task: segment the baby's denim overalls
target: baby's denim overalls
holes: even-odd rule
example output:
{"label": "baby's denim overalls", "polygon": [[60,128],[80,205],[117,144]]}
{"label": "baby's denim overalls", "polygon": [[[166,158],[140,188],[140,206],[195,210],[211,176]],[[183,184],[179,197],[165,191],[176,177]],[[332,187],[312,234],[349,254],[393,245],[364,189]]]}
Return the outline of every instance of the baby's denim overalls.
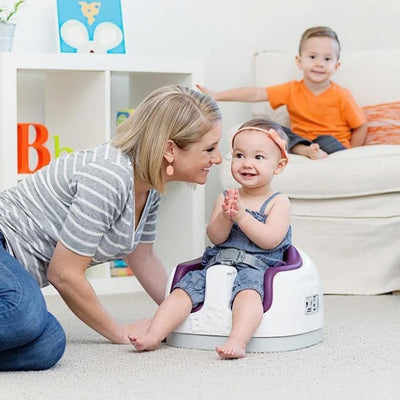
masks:
{"label": "baby's denim overalls", "polygon": [[[245,252],[255,257],[262,262],[255,267],[243,263],[239,263],[234,265],[238,272],[233,286],[232,295],[232,301],[238,292],[247,289],[252,289],[258,291],[263,301],[264,295],[264,274],[267,268],[283,264],[283,256],[284,252],[291,244],[291,226],[281,243],[273,249],[269,250],[262,249],[255,244],[244,234],[236,223],[234,223],[228,239],[222,244],[211,247],[207,247],[202,258],[202,264],[205,268],[187,273],[174,287],[183,289],[190,296],[194,307],[204,301],[206,271],[209,266],[209,262],[224,250],[228,248],[233,248],[246,251]],[[276,192],[264,202],[259,211],[253,211],[246,209],[246,211],[259,221],[265,223],[267,217],[264,213],[269,202],[280,192]],[[213,265],[222,262],[213,262]]]}

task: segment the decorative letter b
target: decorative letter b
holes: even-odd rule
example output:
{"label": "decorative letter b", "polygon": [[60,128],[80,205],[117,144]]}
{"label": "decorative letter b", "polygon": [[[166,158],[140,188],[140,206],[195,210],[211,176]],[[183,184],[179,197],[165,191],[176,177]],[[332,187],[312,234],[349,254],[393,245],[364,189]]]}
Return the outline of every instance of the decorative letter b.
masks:
{"label": "decorative letter b", "polygon": [[[44,125],[35,123],[18,123],[18,174],[28,174],[36,171],[49,163],[51,158],[50,152],[44,145],[48,138],[48,130]],[[32,171],[29,166],[29,147],[36,149],[38,160],[36,166]],[[29,129],[30,125],[34,128],[36,133],[36,139],[31,143],[29,143]]]}

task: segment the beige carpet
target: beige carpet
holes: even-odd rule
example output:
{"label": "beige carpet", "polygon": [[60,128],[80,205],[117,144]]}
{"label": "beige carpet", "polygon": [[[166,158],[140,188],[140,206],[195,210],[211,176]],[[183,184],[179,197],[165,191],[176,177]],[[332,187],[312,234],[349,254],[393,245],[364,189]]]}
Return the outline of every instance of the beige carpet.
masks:
{"label": "beige carpet", "polygon": [[[0,400],[23,399],[45,400],[68,399],[179,399],[270,399],[274,400],[309,399],[353,399],[357,400],[372,399],[400,399],[400,296],[325,296],[325,315],[324,338],[322,343],[306,349],[280,353],[250,354],[246,359],[227,361],[219,360],[215,352],[174,348],[164,344],[157,352],[135,353],[130,346],[111,345],[85,326],[71,313],[56,295],[47,298],[50,310],[60,319],[67,333],[68,341],[66,353],[57,366],[50,370],[41,372],[0,373]],[[105,306],[121,321],[126,322],[152,314],[155,306],[144,293],[102,296]]]}

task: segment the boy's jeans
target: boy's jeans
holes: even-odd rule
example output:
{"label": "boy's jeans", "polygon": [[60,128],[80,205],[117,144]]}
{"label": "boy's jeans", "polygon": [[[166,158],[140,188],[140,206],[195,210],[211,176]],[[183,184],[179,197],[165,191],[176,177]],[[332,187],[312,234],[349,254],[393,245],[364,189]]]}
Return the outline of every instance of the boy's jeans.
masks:
{"label": "boy's jeans", "polygon": [[282,128],[288,137],[289,142],[288,144],[288,148],[290,152],[295,145],[299,144],[303,144],[308,146],[314,143],[318,143],[321,150],[325,151],[327,154],[331,154],[335,152],[344,150],[347,148],[334,137],[330,135],[321,135],[311,141],[300,136],[299,136],[286,127],[281,125]]}
{"label": "boy's jeans", "polygon": [[14,258],[6,250],[3,236],[0,232],[0,371],[33,370],[41,370],[50,368],[61,358],[65,350],[66,340],[64,330],[54,316],[47,311],[45,300],[37,283],[29,272]]}

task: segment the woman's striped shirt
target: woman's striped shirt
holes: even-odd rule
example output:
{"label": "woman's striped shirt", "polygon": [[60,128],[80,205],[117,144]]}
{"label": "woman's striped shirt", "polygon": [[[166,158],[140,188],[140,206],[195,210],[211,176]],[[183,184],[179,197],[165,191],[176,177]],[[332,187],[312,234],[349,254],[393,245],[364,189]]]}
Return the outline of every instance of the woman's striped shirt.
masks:
{"label": "woman's striped shirt", "polygon": [[29,270],[42,288],[48,284],[46,271],[58,241],[77,254],[92,257],[91,266],[121,257],[132,252],[138,243],[153,243],[155,239],[160,196],[154,189],[150,191],[139,223],[135,231],[134,177],[132,164],[129,158],[108,142],[90,150],[78,151],[59,158],[10,189],[0,193],[0,230],[6,239],[8,251]]}

